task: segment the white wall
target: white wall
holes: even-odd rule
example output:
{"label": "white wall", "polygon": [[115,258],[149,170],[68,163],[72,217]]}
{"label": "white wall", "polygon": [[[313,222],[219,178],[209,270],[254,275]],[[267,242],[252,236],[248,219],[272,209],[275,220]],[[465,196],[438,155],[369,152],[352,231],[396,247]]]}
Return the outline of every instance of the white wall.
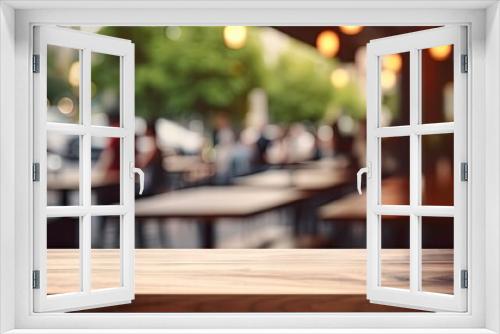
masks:
{"label": "white wall", "polygon": [[[14,221],[13,209],[14,205],[14,147],[13,143],[14,133],[14,113],[8,111],[14,109],[14,87],[13,82],[9,82],[14,75],[14,9],[0,2],[0,156],[11,158],[3,160],[0,165],[0,273],[4,279],[1,280],[0,291],[0,309],[7,311],[1,312],[0,325],[0,334],[15,327],[14,326],[14,246],[13,229],[6,226]],[[7,210],[4,208],[12,208]]]}
{"label": "white wall", "polygon": [[485,218],[491,229],[486,236],[486,254],[497,254],[497,256],[491,256],[486,264],[486,286],[496,287],[486,292],[486,327],[496,332],[500,332],[500,292],[498,264],[500,251],[499,239],[500,233],[499,222],[500,214],[500,161],[499,157],[500,145],[500,71],[499,63],[500,55],[500,7],[498,3],[489,7],[487,12],[486,29],[486,108],[491,112],[486,112],[486,137],[488,141],[486,148],[486,169],[485,173],[488,177],[486,188]]}

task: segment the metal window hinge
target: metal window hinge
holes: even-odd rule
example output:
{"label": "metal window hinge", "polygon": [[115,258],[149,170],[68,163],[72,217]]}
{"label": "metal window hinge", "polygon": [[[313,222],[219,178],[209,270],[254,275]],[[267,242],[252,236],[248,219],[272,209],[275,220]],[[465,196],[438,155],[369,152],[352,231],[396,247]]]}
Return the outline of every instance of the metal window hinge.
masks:
{"label": "metal window hinge", "polygon": [[39,289],[40,287],[40,271],[38,270],[33,270],[32,275],[32,288],[35,289]]}
{"label": "metal window hinge", "polygon": [[461,55],[461,72],[464,73],[468,73],[468,55]]}
{"label": "metal window hinge", "polygon": [[462,270],[461,273],[461,288],[463,289],[467,289],[468,287],[468,270]]}
{"label": "metal window hinge", "polygon": [[461,165],[461,181],[468,181],[468,163],[464,162],[462,162]]}
{"label": "metal window hinge", "polygon": [[32,60],[32,69],[33,73],[39,73],[40,71],[40,55],[34,54]]}
{"label": "metal window hinge", "polygon": [[40,181],[40,164],[38,163],[33,163],[32,172],[32,178],[34,182],[36,182]]}

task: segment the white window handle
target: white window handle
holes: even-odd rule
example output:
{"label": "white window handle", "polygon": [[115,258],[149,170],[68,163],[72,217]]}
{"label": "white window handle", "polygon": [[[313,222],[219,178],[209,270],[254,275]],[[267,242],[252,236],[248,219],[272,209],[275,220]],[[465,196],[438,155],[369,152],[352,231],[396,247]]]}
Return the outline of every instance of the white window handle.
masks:
{"label": "white window handle", "polygon": [[133,180],[135,178],[135,174],[138,174],[139,176],[139,195],[142,195],[144,188],[144,172],[139,168],[137,168],[135,167],[133,162],[130,162],[130,176]]}
{"label": "white window handle", "polygon": [[357,173],[357,189],[359,194],[361,195],[362,193],[362,176],[363,174],[367,174],[368,177],[369,175],[369,167],[362,167],[364,168],[360,168]]}

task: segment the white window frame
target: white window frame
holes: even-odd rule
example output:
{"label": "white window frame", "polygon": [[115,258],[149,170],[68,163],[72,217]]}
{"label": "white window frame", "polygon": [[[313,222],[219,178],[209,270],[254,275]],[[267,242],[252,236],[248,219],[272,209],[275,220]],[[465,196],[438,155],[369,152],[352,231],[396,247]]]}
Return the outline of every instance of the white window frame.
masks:
{"label": "white window frame", "polygon": [[[417,309],[441,311],[445,310],[462,312],[467,310],[467,289],[461,287],[461,272],[467,268],[467,181],[461,180],[461,163],[467,163],[467,73],[462,71],[462,56],[467,55],[466,34],[466,26],[448,26],[378,39],[370,42],[367,47],[367,162],[369,170],[367,174],[367,248],[368,252],[367,281],[367,295],[369,300],[375,303],[405,307],[412,306]],[[422,116],[422,69],[421,54],[422,50],[442,45],[453,45],[453,121],[449,122],[422,124],[421,120]],[[422,291],[422,246],[421,217],[451,217],[453,221],[453,295],[443,294]],[[426,154],[422,149],[421,139],[422,135],[453,133],[454,205],[450,206],[423,205],[421,201],[422,156]],[[384,126],[380,124],[381,116],[381,96],[380,77],[382,58],[387,55],[405,53],[409,53],[409,93],[410,99],[409,124],[397,126]],[[382,215],[401,215],[409,218],[409,255],[410,259],[409,274],[409,289],[405,289],[381,286],[380,281],[383,268],[381,261]],[[381,140],[390,137],[409,138],[409,203],[405,205],[388,205],[381,202],[382,184],[382,162]]]}
{"label": "white window frame", "polygon": [[[163,332],[216,333],[339,333],[343,332],[372,333],[404,333],[500,333],[500,287],[499,280],[500,230],[497,223],[500,219],[500,179],[499,128],[500,90],[500,11],[497,1],[435,1],[431,2],[407,1],[338,1],[284,2],[276,0],[228,2],[220,1],[203,2],[192,0],[182,2],[132,1],[125,2],[80,0],[72,2],[7,0],[0,3],[0,162],[0,273],[0,332],[31,333],[63,332],[68,333],[109,333],[127,329],[127,333],[146,333],[160,328]],[[472,262],[467,314],[446,313],[426,314],[413,313],[387,314],[352,313],[199,314],[33,314],[31,300],[31,246],[32,224],[30,214],[33,203],[27,199],[32,190],[30,139],[32,135],[30,69],[31,31],[34,24],[93,25],[331,25],[353,24],[374,25],[438,25],[443,24],[467,24],[470,28],[469,44],[471,55],[468,131],[471,135],[468,143],[470,170],[468,214],[470,223],[469,256]],[[15,196],[10,195],[15,188]]]}
{"label": "white window frame", "polygon": [[[33,304],[35,312],[80,310],[90,308],[128,303],[134,298],[134,250],[135,246],[134,225],[135,216],[134,203],[134,166],[135,162],[134,149],[135,132],[134,85],[134,44],[127,40],[63,28],[50,26],[35,26],[34,31],[34,54],[39,55],[39,73],[33,74],[34,144],[34,162],[39,164],[39,181],[33,184],[34,201],[33,236],[34,249],[33,268],[39,272],[39,288],[34,290],[34,300]],[[79,221],[80,285],[82,291],[47,295],[47,219],[55,217],[76,217]],[[47,51],[48,45],[70,48],[77,51],[79,55],[80,69],[79,120],[78,124],[48,122],[46,106],[47,92]],[[47,206],[47,133],[79,135],[79,191],[80,201],[79,205],[63,206]],[[92,236],[91,225],[91,216],[119,216],[120,287],[92,290],[91,240]],[[120,125],[116,127],[93,125],[91,119],[91,64],[92,52],[119,57],[119,69]],[[92,177],[91,154],[91,140],[95,137],[120,138],[120,162],[119,193],[120,203],[113,205],[92,205],[91,200]]]}

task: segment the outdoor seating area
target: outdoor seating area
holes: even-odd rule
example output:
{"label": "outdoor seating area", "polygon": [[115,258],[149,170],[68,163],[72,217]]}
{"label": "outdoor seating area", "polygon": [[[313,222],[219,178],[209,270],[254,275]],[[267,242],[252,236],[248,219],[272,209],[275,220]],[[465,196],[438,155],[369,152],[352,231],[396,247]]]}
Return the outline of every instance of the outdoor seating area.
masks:
{"label": "outdoor seating area", "polygon": [[[366,44],[368,40],[423,29],[419,27],[361,27],[360,31],[331,27],[98,27],[100,34],[134,40],[136,52],[136,72],[135,167],[144,170],[144,190],[140,195],[136,179],[135,200],[135,302],[104,311],[142,312],[195,311],[268,311],[276,303],[276,310],[357,311],[401,311],[394,307],[371,305],[366,299],[366,197],[356,192],[356,172],[366,164],[365,70]],[[82,205],[84,182],[90,183],[90,204],[94,207],[123,205],[124,175],[129,178],[129,162],[124,161],[119,86],[110,82],[119,65],[111,56],[92,54],[92,125],[106,127],[113,136],[91,136],[90,155],[82,155],[83,136],[47,132],[47,205],[57,207]],[[77,248],[81,246],[81,225],[76,217],[56,217],[47,220],[48,293],[72,292],[79,276]],[[48,62],[48,123],[79,123],[79,55],[51,46],[46,52],[58,61]],[[422,137],[422,205],[453,205],[453,133]],[[448,293],[453,290],[453,218],[427,216],[422,222],[424,276],[429,288]],[[91,246],[93,281],[97,289],[120,285],[120,251],[123,225],[121,216],[109,210],[91,217]],[[409,136],[387,136],[378,142],[382,164],[379,171],[381,178],[381,205],[410,205],[410,177]],[[409,125],[409,55],[397,54],[382,61],[382,126]],[[384,276],[380,279],[383,285],[403,288],[409,284],[409,216],[381,216]],[[430,90],[424,86],[426,121],[447,122],[453,121],[451,61],[448,48],[437,55],[426,51],[421,58],[428,68],[425,79],[437,86]],[[82,165],[92,167],[89,181],[81,176]],[[237,304],[227,296],[240,296]],[[297,307],[296,296],[304,297]]]}

